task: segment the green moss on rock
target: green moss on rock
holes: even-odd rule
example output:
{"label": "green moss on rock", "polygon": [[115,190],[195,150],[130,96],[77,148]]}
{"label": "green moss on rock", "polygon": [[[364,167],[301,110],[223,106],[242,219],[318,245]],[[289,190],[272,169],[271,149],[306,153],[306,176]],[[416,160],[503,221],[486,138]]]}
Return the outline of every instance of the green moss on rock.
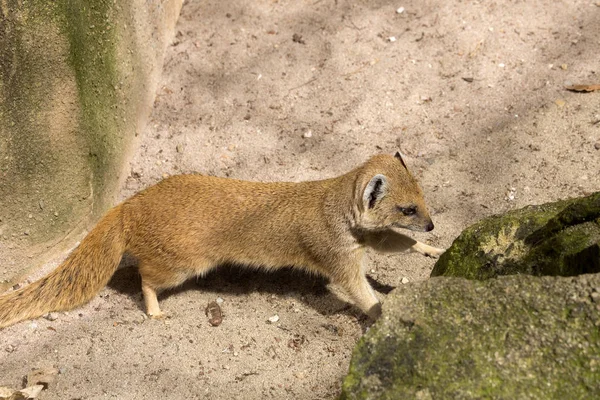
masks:
{"label": "green moss on rock", "polygon": [[349,373],[343,383],[341,399],[582,399],[600,397],[600,275],[580,275],[574,278],[511,276],[480,282],[454,278],[435,278],[421,284],[404,286],[392,292],[385,303],[383,316],[360,341],[354,351]]}
{"label": "green moss on rock", "polygon": [[74,72],[81,109],[80,116],[80,126],[88,148],[88,161],[92,169],[94,192],[101,193],[105,188],[107,176],[121,161],[120,153],[124,143],[124,139],[122,130],[124,110],[118,103],[119,72],[117,66],[117,41],[115,37],[117,30],[115,19],[116,8],[114,0],[99,0],[91,2],[84,0],[58,2],[58,6],[61,16],[62,28],[69,42],[69,63]]}
{"label": "green moss on rock", "polygon": [[0,139],[0,173],[0,217],[3,233],[0,239],[0,257],[8,267],[0,271],[0,291],[3,282],[17,278],[71,245],[83,228],[102,214],[114,201],[113,196],[132,140],[150,110],[153,90],[162,60],[164,48],[181,4],[181,0],[154,2],[116,0],[32,0],[23,2],[0,2]]}
{"label": "green moss on rock", "polygon": [[485,219],[466,229],[438,261],[430,276],[452,276],[473,279],[486,279],[501,275],[518,274],[571,276],[585,273],[600,272],[600,191],[587,197],[528,207]]}

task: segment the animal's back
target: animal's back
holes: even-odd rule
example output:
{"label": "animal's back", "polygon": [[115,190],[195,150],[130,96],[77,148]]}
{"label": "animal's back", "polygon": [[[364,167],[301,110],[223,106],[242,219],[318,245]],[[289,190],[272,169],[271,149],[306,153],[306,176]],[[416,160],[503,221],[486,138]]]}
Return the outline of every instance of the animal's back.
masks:
{"label": "animal's back", "polygon": [[139,258],[152,258],[151,262],[168,268],[177,265],[183,268],[199,269],[223,262],[233,262],[269,266],[281,266],[306,261],[302,238],[323,224],[321,209],[328,181],[293,183],[268,183],[252,182],[198,175],[179,175],[165,180],[133,197],[124,204],[128,229],[132,233],[128,249]]}

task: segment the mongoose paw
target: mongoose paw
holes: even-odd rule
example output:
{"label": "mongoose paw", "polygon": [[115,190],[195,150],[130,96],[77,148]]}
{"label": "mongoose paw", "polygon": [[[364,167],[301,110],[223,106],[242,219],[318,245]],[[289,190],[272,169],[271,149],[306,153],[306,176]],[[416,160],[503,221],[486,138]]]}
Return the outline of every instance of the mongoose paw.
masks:
{"label": "mongoose paw", "polygon": [[432,248],[432,249],[426,252],[425,255],[425,256],[433,258],[437,258],[443,254],[446,250],[447,249],[436,248]]}
{"label": "mongoose paw", "polygon": [[370,308],[367,313],[368,317],[373,321],[375,321],[381,316],[382,312],[382,308],[381,303],[377,303]]}
{"label": "mongoose paw", "polygon": [[149,314],[148,313],[148,317],[151,319],[158,320],[163,320],[167,318],[167,315],[161,311],[158,311],[160,312]]}

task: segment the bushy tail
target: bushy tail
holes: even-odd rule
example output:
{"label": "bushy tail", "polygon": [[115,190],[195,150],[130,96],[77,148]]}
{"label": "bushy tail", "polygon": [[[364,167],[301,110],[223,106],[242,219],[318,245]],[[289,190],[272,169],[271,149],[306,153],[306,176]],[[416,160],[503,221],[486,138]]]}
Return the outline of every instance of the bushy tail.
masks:
{"label": "bushy tail", "polygon": [[59,311],[70,310],[91,300],[108,282],[118,267],[126,246],[126,240],[122,222],[122,206],[119,205],[108,212],[63,263],[47,276],[19,290],[0,296],[0,328],[14,324],[23,320],[35,318],[52,311]]}

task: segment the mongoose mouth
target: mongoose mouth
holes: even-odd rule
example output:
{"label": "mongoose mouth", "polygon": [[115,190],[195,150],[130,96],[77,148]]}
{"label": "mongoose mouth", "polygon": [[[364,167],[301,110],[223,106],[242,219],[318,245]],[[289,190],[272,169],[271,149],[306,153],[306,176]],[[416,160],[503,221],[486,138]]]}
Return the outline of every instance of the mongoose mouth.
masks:
{"label": "mongoose mouth", "polygon": [[391,226],[391,227],[396,228],[412,230],[414,230],[412,231],[418,230],[413,227],[406,226],[399,223],[393,223]]}
{"label": "mongoose mouth", "polygon": [[403,225],[399,223],[393,223],[391,226],[395,228],[407,229],[413,231],[424,232],[428,232],[434,229],[434,225],[432,221],[428,221],[430,222],[425,226],[413,226],[415,225],[409,226]]}

